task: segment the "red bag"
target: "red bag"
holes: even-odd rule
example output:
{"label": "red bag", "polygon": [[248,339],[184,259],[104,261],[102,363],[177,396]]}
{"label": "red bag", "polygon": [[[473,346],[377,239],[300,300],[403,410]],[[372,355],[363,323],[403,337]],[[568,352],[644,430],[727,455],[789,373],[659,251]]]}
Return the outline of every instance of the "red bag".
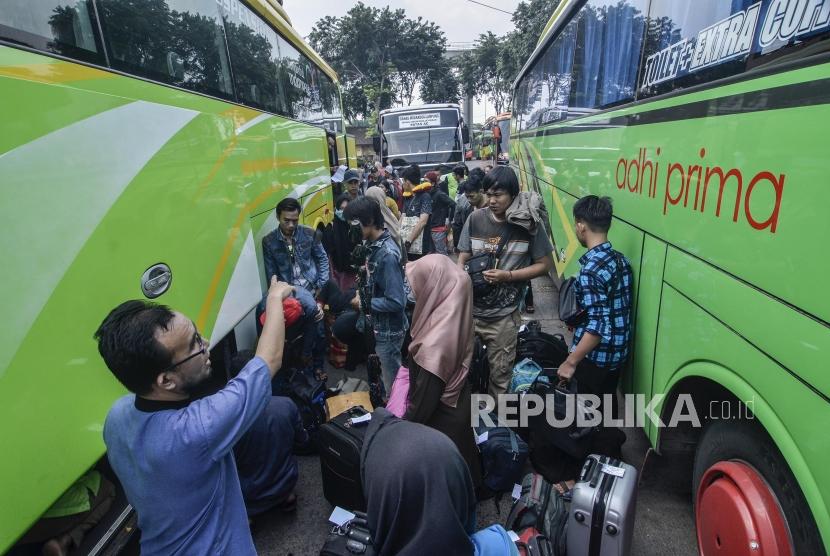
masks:
{"label": "red bag", "polygon": [[528,527],[522,531],[516,543],[520,556],[554,556],[553,547],[549,539],[543,535],[536,529],[532,527]]}

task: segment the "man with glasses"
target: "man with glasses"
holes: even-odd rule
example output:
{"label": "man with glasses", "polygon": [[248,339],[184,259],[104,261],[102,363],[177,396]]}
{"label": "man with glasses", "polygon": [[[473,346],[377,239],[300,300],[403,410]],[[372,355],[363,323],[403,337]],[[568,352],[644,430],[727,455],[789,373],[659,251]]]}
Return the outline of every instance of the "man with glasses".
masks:
{"label": "man with glasses", "polygon": [[518,331],[521,321],[518,307],[530,280],[546,273],[552,266],[552,246],[546,233],[531,233],[526,229],[507,221],[507,211],[519,193],[519,183],[514,171],[508,167],[496,167],[483,177],[482,186],[488,199],[486,208],[471,212],[464,225],[458,243],[458,264],[462,269],[473,255],[494,254],[493,267],[483,273],[489,287],[474,289],[473,312],[475,331],[487,349],[490,372],[489,395],[496,396],[506,393],[514,363]]}
{"label": "man with glasses", "polygon": [[[95,333],[101,355],[110,371],[132,393],[117,400],[107,415],[103,433],[109,460],[124,489],[129,502],[136,508],[140,530],[142,555],[194,554],[256,554],[248,522],[249,509],[267,498],[271,507],[289,507],[296,499],[292,492],[297,479],[297,464],[291,452],[299,417],[296,407],[288,398],[271,398],[271,381],[281,366],[285,335],[283,304],[294,288],[273,278],[267,297],[266,319],[254,358],[222,390],[199,399],[195,397],[212,374],[209,347],[189,318],[164,306],[144,301],[126,301],[109,313]],[[232,450],[242,436],[262,418],[270,420],[257,455],[270,472],[256,474],[262,481],[259,500],[244,499]]]}

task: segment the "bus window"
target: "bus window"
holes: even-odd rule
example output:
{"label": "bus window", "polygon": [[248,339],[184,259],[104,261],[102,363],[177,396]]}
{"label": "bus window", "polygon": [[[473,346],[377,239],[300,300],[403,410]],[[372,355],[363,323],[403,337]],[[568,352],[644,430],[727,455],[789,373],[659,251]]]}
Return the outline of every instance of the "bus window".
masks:
{"label": "bus window", "polygon": [[570,109],[572,117],[589,113],[594,110],[633,100],[636,88],[637,72],[642,47],[649,0],[627,0],[609,4],[608,0],[590,0],[579,14],[574,64],[573,88],[571,92]]}
{"label": "bus window", "polygon": [[95,25],[89,10],[90,3],[71,0],[6,0],[0,12],[0,37],[15,43],[85,61],[103,64],[103,56],[96,40]]}
{"label": "bus window", "polygon": [[571,87],[576,31],[576,22],[571,21],[546,48],[545,52],[537,60],[522,80],[526,83],[526,96],[522,103],[523,111],[521,115],[522,129],[528,129],[566,118],[568,113],[568,103]]}
{"label": "bus window", "polygon": [[778,2],[774,0],[701,0],[693,4],[668,0],[652,0],[650,18],[640,79],[639,97],[652,96],[739,74],[750,68],[766,65],[792,52],[794,56],[818,53],[830,49],[830,3],[826,2],[819,6],[811,2]]}
{"label": "bus window", "polygon": [[149,5],[118,0],[99,0],[97,4],[112,67],[126,72],[219,97],[232,98],[233,93],[222,25],[215,0],[175,0]]}
{"label": "bus window", "polygon": [[231,0],[231,10],[223,8],[222,12],[230,55],[236,92],[239,101],[249,106],[278,113],[280,104],[276,65],[280,57],[277,34],[256,14],[237,0]]}

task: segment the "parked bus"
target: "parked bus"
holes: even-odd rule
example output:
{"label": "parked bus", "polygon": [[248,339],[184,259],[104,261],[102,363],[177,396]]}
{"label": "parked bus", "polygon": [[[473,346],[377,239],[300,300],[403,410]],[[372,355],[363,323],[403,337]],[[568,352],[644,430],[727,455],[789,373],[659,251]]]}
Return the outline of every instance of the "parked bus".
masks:
{"label": "parked bus", "polygon": [[509,146],[510,136],[511,116],[511,112],[505,112],[488,118],[485,122],[485,128],[492,130],[497,125],[501,134],[501,139],[496,163],[501,164],[509,164]]}
{"label": "parked bus", "polygon": [[[335,122],[334,142],[345,140],[337,74],[298,36],[277,0],[167,0],[160,2],[125,0],[8,0],[0,10],[0,184],[4,275],[0,301],[5,318],[0,342],[0,494],[0,554],[10,547],[76,479],[98,463],[106,474],[102,428],[108,408],[125,391],[106,368],[91,337],[109,310],[130,298],[151,298],[190,315],[211,344],[214,373],[223,373],[232,351],[254,345],[256,330],[252,312],[265,289],[260,240],[276,227],[275,205],[287,195],[301,199],[303,223],[318,229],[332,219],[329,160],[325,122]],[[113,531],[123,531],[131,512],[120,494]]]}
{"label": "parked bus", "polygon": [[379,134],[375,142],[375,150],[379,153],[381,160],[397,168],[416,163],[425,171],[435,169],[446,173],[456,165],[464,162],[464,145],[469,142],[469,133],[458,104],[428,104],[419,106],[388,109],[380,112],[378,126]]}
{"label": "parked bus", "polygon": [[560,277],[577,273],[582,252],[573,230],[572,207],[577,199],[589,193],[611,197],[615,208],[609,240],[630,259],[635,273],[633,354],[622,380],[624,391],[662,397],[656,413],[668,424],[681,397],[691,401],[702,426],[661,427],[647,419],[645,432],[654,449],[678,466],[684,459],[671,459],[684,447],[694,449],[693,490],[700,554],[826,554],[830,545],[830,381],[827,358],[830,353],[830,297],[827,293],[827,259],[822,246],[830,237],[830,219],[822,212],[830,203],[827,133],[830,111],[830,2],[763,0],[615,0],[565,0],[559,4],[543,37],[514,84],[511,158],[526,187],[541,192],[549,209],[556,268]]}

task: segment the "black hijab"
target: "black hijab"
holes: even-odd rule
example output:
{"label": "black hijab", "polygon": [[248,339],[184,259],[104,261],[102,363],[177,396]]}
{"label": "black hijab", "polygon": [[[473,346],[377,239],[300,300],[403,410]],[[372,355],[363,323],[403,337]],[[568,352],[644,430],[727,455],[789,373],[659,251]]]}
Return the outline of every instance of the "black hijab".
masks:
{"label": "black hijab", "polygon": [[473,546],[469,536],[474,532],[476,499],[466,463],[451,440],[443,433],[423,425],[398,419],[382,407],[374,412],[366,433],[361,458],[361,471],[369,524],[378,556],[440,554],[473,555]]}

